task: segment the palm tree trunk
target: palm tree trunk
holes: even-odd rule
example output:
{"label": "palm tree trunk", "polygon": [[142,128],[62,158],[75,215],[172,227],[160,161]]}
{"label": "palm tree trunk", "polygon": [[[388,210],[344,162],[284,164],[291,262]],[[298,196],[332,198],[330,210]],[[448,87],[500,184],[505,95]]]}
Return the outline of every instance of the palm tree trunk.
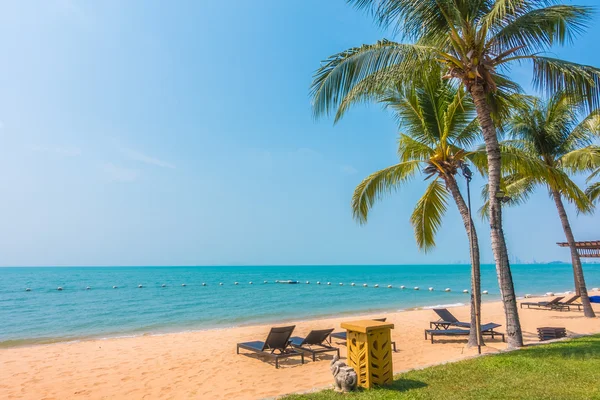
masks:
{"label": "palm tree trunk", "polygon": [[586,287],[581,261],[575,245],[575,241],[565,209],[559,192],[555,190],[551,190],[552,195],[556,205],[566,238],[570,248],[573,268],[576,293],[581,296],[581,300],[583,307],[585,317],[595,318],[595,313],[591,306]]}
{"label": "palm tree trunk", "polygon": [[500,290],[506,318],[508,348],[517,348],[523,346],[523,341],[515,293],[505,240],[502,228],[501,202],[496,196],[499,189],[501,176],[500,151],[494,123],[491,117],[491,113],[484,89],[481,84],[472,84],[469,89],[475,104],[479,122],[483,132],[488,162],[489,202],[489,216],[492,248],[494,255]]}
{"label": "palm tree trunk", "polygon": [[[446,185],[450,191],[454,199],[460,214],[463,220],[464,226],[470,241],[471,275],[471,328],[468,343],[468,347],[478,346],[478,333],[475,328],[480,315],[480,301],[476,301],[475,296],[478,295],[478,299],[481,299],[480,274],[480,253],[476,231],[469,213],[469,210],[460,191],[454,176],[445,176]],[[484,345],[481,335],[479,335],[479,344]]]}

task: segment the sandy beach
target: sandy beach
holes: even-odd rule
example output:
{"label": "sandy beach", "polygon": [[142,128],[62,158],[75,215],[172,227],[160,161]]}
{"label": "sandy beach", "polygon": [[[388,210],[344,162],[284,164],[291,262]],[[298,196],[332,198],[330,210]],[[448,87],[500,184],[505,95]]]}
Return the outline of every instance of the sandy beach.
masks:
{"label": "sandy beach", "polygon": [[[13,348],[0,350],[0,399],[60,399],[71,398],[94,399],[260,399],[325,387],[332,383],[329,368],[330,355],[323,355],[313,363],[308,357],[304,366],[296,359],[283,360],[279,369],[253,355],[236,355],[236,342],[265,339],[270,326],[256,326],[194,332],[107,339]],[[437,319],[430,309],[423,309],[392,313],[380,313],[374,316],[386,317],[396,325],[391,334],[399,349],[393,356],[395,372],[471,357],[476,354],[476,350],[466,348],[466,339],[448,340],[433,344],[424,339],[423,330],[431,320]],[[600,333],[600,319],[587,319],[578,311],[565,312],[522,309],[520,315],[526,343],[537,342],[536,326],[561,326],[567,328],[569,335]],[[339,330],[340,322],[363,318],[358,316],[354,317],[335,318],[297,322],[295,335],[303,335],[312,330],[333,327]],[[504,325],[502,306],[498,301],[483,304],[482,322],[496,322]],[[483,352],[492,353],[504,350],[506,345],[497,339],[488,340]],[[469,310],[467,305],[450,309],[460,320],[468,320]],[[345,357],[345,347],[340,345],[342,357]],[[600,312],[599,304],[594,304],[596,312]],[[504,326],[497,330],[505,333]]]}

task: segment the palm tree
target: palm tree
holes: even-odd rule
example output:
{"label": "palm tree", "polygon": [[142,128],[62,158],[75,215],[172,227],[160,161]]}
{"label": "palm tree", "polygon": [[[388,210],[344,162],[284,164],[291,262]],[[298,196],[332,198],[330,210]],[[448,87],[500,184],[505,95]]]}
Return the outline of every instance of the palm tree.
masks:
{"label": "palm tree", "polygon": [[445,77],[464,86],[472,98],[483,134],[488,161],[489,207],[492,246],[506,318],[509,347],[521,347],[523,343],[514,288],[502,226],[500,182],[501,175],[500,150],[496,128],[494,94],[515,88],[516,84],[499,72],[506,72],[512,64],[529,61],[533,64],[533,83],[536,88],[555,91],[564,90],[587,95],[588,107],[597,107],[600,103],[600,69],[541,55],[555,44],[569,43],[584,29],[591,15],[591,8],[555,4],[554,0],[347,0],[359,8],[369,10],[382,26],[393,28],[405,42],[382,40],[374,44],[352,48],[329,57],[316,72],[311,89],[314,111],[317,116],[334,112],[338,120],[350,106],[363,100],[387,82],[394,82],[407,86],[419,81],[428,70],[427,65],[438,64],[446,73]]}
{"label": "palm tree", "polygon": [[[472,285],[471,290],[471,326],[475,327],[480,313],[479,304],[474,297],[480,293],[480,259],[477,235],[471,219],[468,207],[459,189],[456,176],[468,159],[481,160],[467,150],[480,136],[473,103],[465,99],[464,89],[453,86],[442,79],[438,69],[438,74],[417,88],[389,87],[373,98],[392,110],[405,133],[400,133],[398,151],[399,163],[376,172],[368,176],[356,187],[352,200],[353,217],[361,224],[366,223],[370,210],[376,201],[393,190],[403,188],[408,181],[419,173],[423,173],[431,180],[423,195],[417,203],[410,219],[419,248],[426,252],[435,246],[435,237],[447,209],[448,197],[452,196],[462,218],[470,244]],[[478,345],[477,329],[470,329],[469,346]]]}
{"label": "palm tree", "polygon": [[523,200],[539,185],[546,187],[555,203],[566,238],[570,248],[576,292],[581,298],[585,317],[595,317],[588,296],[582,266],[563,201],[566,200],[574,205],[579,212],[586,213],[593,211],[593,204],[583,191],[570,179],[569,173],[577,173],[588,172],[600,167],[600,147],[592,145],[594,136],[600,133],[598,121],[599,113],[594,111],[578,122],[578,112],[580,108],[577,101],[562,91],[555,94],[546,101],[536,98],[523,102],[521,106],[515,109],[512,116],[506,124],[511,139],[501,143],[503,151],[513,154],[518,153],[522,154],[522,159],[529,157],[529,162],[538,162],[541,168],[534,172],[531,167],[524,168],[514,165],[513,171],[505,179],[505,188],[510,197],[514,198],[519,202]]}

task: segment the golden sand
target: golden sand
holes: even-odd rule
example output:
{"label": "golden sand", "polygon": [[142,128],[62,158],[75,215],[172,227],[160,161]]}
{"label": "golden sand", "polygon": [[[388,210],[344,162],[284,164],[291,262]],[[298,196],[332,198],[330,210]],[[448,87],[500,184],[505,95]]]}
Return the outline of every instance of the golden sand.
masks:
{"label": "golden sand", "polygon": [[[253,355],[236,355],[236,342],[266,339],[270,326],[257,326],[161,335],[148,335],[130,338],[119,338],[13,348],[0,350],[0,399],[260,399],[332,385],[332,378],[329,371],[330,355],[323,355],[313,363],[308,356],[303,366],[296,358],[283,360],[279,369]],[[475,355],[476,350],[467,348],[465,337],[432,343],[424,338],[424,330],[436,316],[430,309],[418,310],[374,315],[373,317],[385,317],[396,325],[391,337],[397,344],[399,351],[393,355],[395,372],[466,358]],[[567,328],[569,335],[600,333],[600,318],[587,319],[578,311],[565,312],[522,309],[520,316],[526,343],[537,342],[536,326],[558,326]],[[358,318],[346,317],[297,322],[295,335],[303,335],[314,329],[334,327],[338,330],[341,322]],[[499,301],[483,304],[482,323],[490,322],[505,323],[502,307]],[[507,347],[499,340],[488,340],[484,353],[499,352]],[[460,320],[469,321],[469,308],[465,306],[450,309]],[[345,357],[345,347],[340,345],[342,357]],[[600,307],[594,305],[596,312],[600,314]]]}

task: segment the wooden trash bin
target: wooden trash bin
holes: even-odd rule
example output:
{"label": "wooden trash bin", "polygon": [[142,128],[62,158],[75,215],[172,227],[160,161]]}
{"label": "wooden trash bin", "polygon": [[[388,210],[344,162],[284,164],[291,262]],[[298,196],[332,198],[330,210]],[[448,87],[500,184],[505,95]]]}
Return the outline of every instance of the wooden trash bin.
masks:
{"label": "wooden trash bin", "polygon": [[368,320],[360,320],[358,321],[345,322],[341,324],[342,328],[347,330],[347,357],[348,365],[352,367],[356,372],[358,377],[358,385],[365,388],[371,388],[376,385],[383,385],[392,383],[393,379],[393,369],[391,331],[395,326],[390,323]]}

